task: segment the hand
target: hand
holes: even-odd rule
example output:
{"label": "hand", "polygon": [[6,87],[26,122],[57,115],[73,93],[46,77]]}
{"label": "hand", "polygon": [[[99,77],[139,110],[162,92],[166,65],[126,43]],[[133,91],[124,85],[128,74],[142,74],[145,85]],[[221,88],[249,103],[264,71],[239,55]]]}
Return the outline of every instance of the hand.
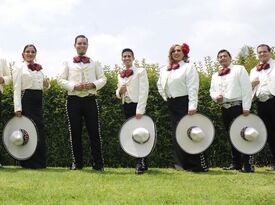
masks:
{"label": "hand", "polygon": [[82,91],[83,89],[83,84],[81,82],[80,84],[76,84],[74,87],[74,90],[77,91]]}
{"label": "hand", "polygon": [[88,90],[95,88],[96,88],[95,84],[93,83],[88,82],[81,84],[83,85],[83,89]]}
{"label": "hand", "polygon": [[247,110],[243,110],[243,116],[248,116],[250,113],[251,112]]}
{"label": "hand", "polygon": [[136,119],[141,119],[143,115],[144,114],[136,114]]}
{"label": "hand", "polygon": [[119,94],[121,95],[125,93],[127,90],[126,85],[122,85],[119,90]]}
{"label": "hand", "polygon": [[254,89],[260,82],[258,77],[256,78],[251,82],[252,86],[252,89]]}
{"label": "hand", "polygon": [[4,84],[4,78],[2,77],[0,77],[0,84]]}
{"label": "hand", "polygon": [[219,95],[216,99],[218,103],[222,103],[223,101],[223,96],[221,95]]}
{"label": "hand", "polygon": [[43,83],[44,88],[48,88],[49,86],[49,78],[45,77],[47,78],[44,78]]}
{"label": "hand", "polygon": [[195,109],[191,110],[188,110],[188,115],[193,115],[198,111]]}
{"label": "hand", "polygon": [[16,111],[15,114],[16,117],[21,117],[22,115],[22,111]]}

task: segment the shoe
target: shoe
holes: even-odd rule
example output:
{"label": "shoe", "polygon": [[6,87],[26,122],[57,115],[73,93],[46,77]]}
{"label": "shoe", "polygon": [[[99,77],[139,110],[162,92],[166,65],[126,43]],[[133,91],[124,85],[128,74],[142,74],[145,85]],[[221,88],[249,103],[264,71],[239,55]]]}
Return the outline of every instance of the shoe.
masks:
{"label": "shoe", "polygon": [[100,172],[104,172],[104,167],[97,167],[95,166],[91,168],[94,170]]}
{"label": "shoe", "polygon": [[237,165],[234,165],[232,164],[228,167],[224,167],[221,169],[229,171],[230,170],[241,170],[241,166]]}
{"label": "shoe", "polygon": [[70,167],[70,170],[81,170],[84,168],[76,165],[78,164],[76,164],[76,163],[72,163]]}
{"label": "shoe", "polygon": [[265,170],[267,171],[275,171],[275,165],[270,165],[272,166],[268,169]]}
{"label": "shoe", "polygon": [[246,164],[242,170],[241,168],[241,172],[248,173],[254,173],[255,171],[255,167],[251,165],[247,165],[246,167]]}
{"label": "shoe", "polygon": [[174,164],[174,168],[178,171],[183,171],[184,170],[183,167],[177,164]]}
{"label": "shoe", "polygon": [[138,163],[137,165],[136,163],[135,174],[139,174],[137,175],[142,174],[144,173],[144,166],[143,168],[142,164]]}
{"label": "shoe", "polygon": [[4,168],[2,164],[0,162],[0,168]]}

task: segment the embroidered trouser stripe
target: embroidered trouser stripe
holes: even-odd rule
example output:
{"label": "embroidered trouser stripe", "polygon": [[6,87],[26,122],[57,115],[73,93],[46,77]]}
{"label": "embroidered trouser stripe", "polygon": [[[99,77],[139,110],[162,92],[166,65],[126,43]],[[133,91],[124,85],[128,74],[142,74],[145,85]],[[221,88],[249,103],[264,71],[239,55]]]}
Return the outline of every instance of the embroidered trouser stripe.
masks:
{"label": "embroidered trouser stripe", "polygon": [[83,159],[82,136],[83,120],[84,120],[88,133],[90,141],[90,146],[93,159],[94,163],[93,166],[99,167],[103,167],[103,161],[101,145],[101,139],[99,121],[99,114],[98,107],[95,96],[80,97],[74,96],[68,96],[67,101],[67,111],[68,115],[70,132],[70,136],[72,148],[72,154],[73,160],[79,168],[83,167]]}

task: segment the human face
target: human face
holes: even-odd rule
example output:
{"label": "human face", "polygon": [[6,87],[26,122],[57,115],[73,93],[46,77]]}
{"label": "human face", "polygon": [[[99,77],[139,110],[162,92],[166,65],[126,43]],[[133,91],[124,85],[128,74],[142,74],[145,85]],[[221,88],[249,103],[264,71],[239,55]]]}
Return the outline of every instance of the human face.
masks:
{"label": "human face", "polygon": [[86,38],[78,38],[76,41],[75,45],[74,46],[77,52],[77,54],[83,56],[81,55],[85,55],[88,48],[88,42]]}
{"label": "human face", "polygon": [[171,55],[172,55],[172,59],[176,62],[178,62],[182,60],[184,56],[183,52],[180,46],[176,46],[172,52]]}
{"label": "human face", "polygon": [[231,58],[227,52],[223,52],[219,54],[217,58],[218,61],[223,68],[228,67],[231,63],[232,58]]}
{"label": "human face", "polygon": [[131,68],[133,64],[134,58],[131,52],[127,51],[123,53],[122,56],[122,60],[123,64],[127,67],[125,68]]}
{"label": "human face", "polygon": [[33,63],[35,59],[36,55],[36,51],[35,51],[34,47],[30,46],[29,48],[28,46],[22,54],[23,59],[27,62],[29,63]]}
{"label": "human face", "polygon": [[258,57],[261,63],[266,63],[270,60],[271,56],[271,53],[269,52],[267,47],[265,46],[260,46],[262,47],[258,47],[257,51]]}

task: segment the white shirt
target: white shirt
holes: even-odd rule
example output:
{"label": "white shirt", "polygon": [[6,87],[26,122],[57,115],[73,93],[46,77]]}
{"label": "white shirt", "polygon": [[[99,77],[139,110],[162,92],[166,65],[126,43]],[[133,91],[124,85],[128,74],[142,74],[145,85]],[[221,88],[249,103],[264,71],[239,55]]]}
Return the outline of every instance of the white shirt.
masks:
{"label": "white shirt", "polygon": [[[61,75],[58,78],[58,84],[63,88],[68,91],[68,95],[75,95],[80,97],[84,97],[90,95],[88,94],[93,94],[95,95],[97,90],[101,89],[106,83],[107,80],[104,74],[103,68],[101,66],[99,62],[95,62],[90,59],[90,63],[73,63],[73,60],[64,62],[63,64],[62,71]],[[86,82],[93,83],[97,87],[89,90],[79,91],[74,90],[74,86],[77,84],[81,83],[85,83]]]}
{"label": "white shirt", "polygon": [[271,95],[269,94],[275,95],[275,61],[272,59],[270,59],[267,63],[271,64],[270,65],[270,68],[265,70],[257,71],[257,68],[255,67],[251,70],[250,75],[250,80],[251,82],[257,78],[258,78],[260,82],[253,90],[253,97],[255,94],[257,98],[258,97],[265,95]]}
{"label": "white shirt", "polygon": [[[11,73],[9,68],[5,59],[0,59],[0,76],[3,77],[4,81],[5,86],[6,85],[10,83],[11,81]],[[3,92],[3,84],[0,84],[0,91]]]}
{"label": "white shirt", "polygon": [[231,64],[229,67],[231,71],[227,74],[219,77],[218,72],[217,72],[212,75],[210,90],[210,95],[215,102],[217,102],[217,96],[222,95],[224,99],[224,102],[230,102],[240,100],[242,101],[243,110],[245,110],[249,111],[251,107],[252,99],[252,88],[251,84],[249,80],[249,76],[244,66]]}
{"label": "white shirt", "polygon": [[26,89],[39,90],[43,90],[43,84],[44,76],[41,70],[39,71],[33,71],[28,68],[28,64],[27,62],[23,62],[23,63],[16,64],[14,65],[13,76],[14,96],[14,111],[22,111],[21,96],[21,91],[25,90]]}
{"label": "white shirt", "polygon": [[[131,102],[137,103],[136,114],[144,114],[146,109],[147,102],[149,89],[149,84],[146,70],[144,68],[140,68],[132,67],[133,73],[131,76],[123,78],[120,77],[119,73],[117,77],[118,79],[118,87],[116,90],[116,96],[120,99],[124,100],[125,97],[129,98]],[[120,96],[119,91],[119,90],[122,85],[126,85],[126,94],[125,92],[123,96]]]}
{"label": "white shirt", "polygon": [[160,72],[159,78],[157,84],[158,90],[160,94],[166,102],[168,97],[176,98],[177,97],[184,96],[188,95],[189,101],[188,109],[191,110],[197,109],[198,97],[199,84],[199,80],[198,73],[196,69],[192,64],[186,63],[183,61],[179,61],[180,66],[178,69],[169,71],[167,70],[167,66],[162,68]]}

